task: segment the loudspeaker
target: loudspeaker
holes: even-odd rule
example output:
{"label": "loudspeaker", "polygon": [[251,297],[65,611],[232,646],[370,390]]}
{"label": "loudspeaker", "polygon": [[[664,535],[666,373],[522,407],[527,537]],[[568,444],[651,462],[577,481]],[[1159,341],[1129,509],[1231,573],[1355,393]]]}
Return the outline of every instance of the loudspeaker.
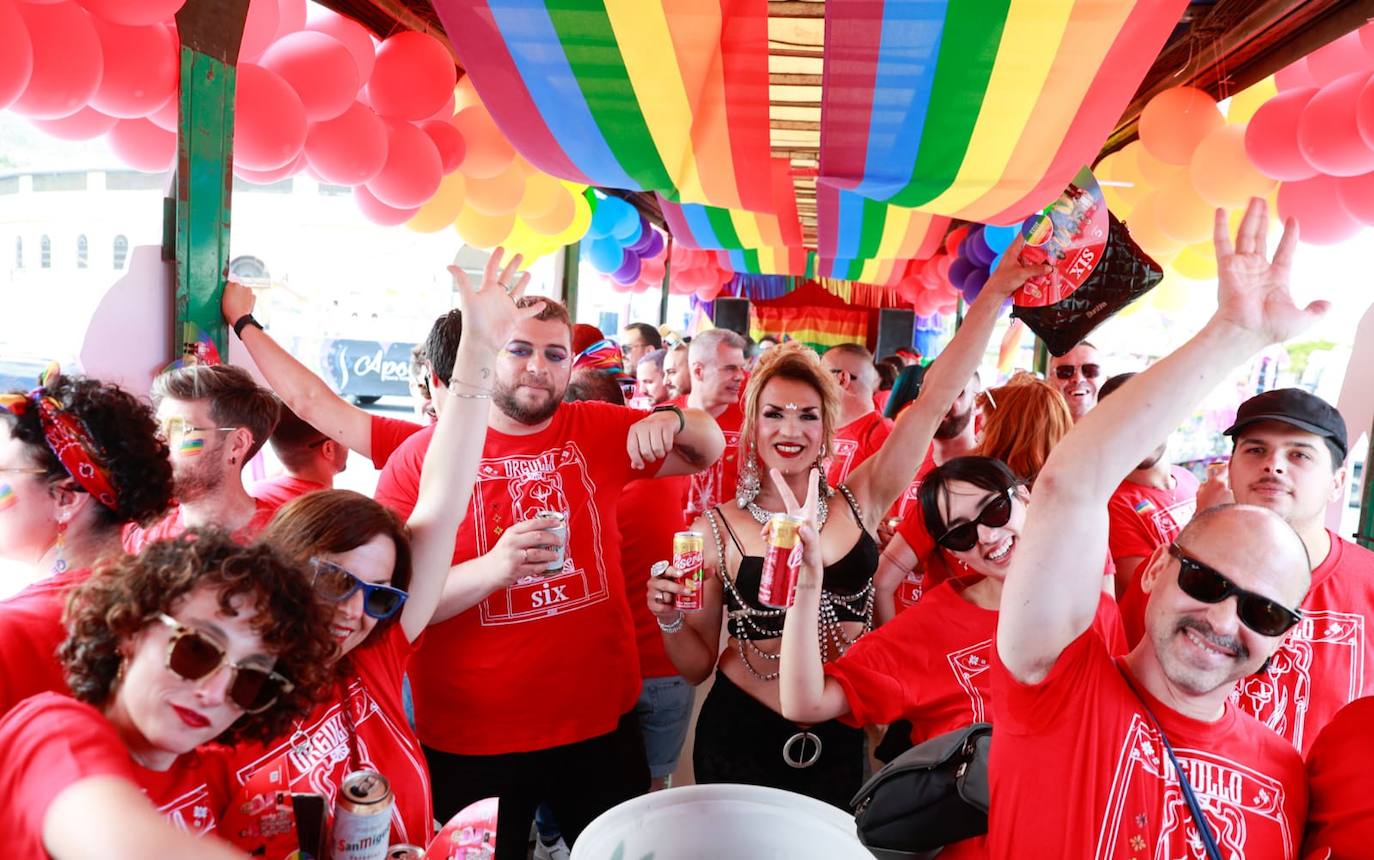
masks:
{"label": "loudspeaker", "polygon": [[714,313],[713,322],[716,327],[728,329],[745,337],[749,337],[749,300],[741,298],[717,298],[714,303]]}
{"label": "loudspeaker", "polygon": [[874,354],[877,360],[895,353],[898,348],[911,347],[914,333],[915,315],[914,310],[890,309],[881,309],[880,314],[877,341],[877,347]]}

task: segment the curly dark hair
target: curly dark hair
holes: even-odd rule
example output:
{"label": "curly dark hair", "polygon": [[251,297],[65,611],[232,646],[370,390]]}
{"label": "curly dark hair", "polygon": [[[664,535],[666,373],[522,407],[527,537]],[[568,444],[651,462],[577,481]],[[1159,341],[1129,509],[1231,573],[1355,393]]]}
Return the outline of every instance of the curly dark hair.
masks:
{"label": "curly dark hair", "polygon": [[[166,444],[157,437],[158,427],[150,406],[118,386],[92,378],[63,374],[46,386],[46,394],[60,402],[63,409],[83,422],[100,451],[103,464],[109,469],[117,498],[114,510],[98,504],[100,525],[115,527],[130,522],[147,523],[165,513],[172,497],[172,471]],[[22,416],[6,415],[12,435],[27,445],[37,465],[45,470],[50,481],[66,480],[70,475],[46,442],[37,409],[30,409]],[[76,483],[77,490],[86,491]]]}
{"label": "curly dark hair", "polygon": [[332,665],[338,650],[329,628],[332,615],[318,600],[299,563],[264,542],[242,547],[220,529],[191,529],[176,539],[151,543],[138,555],[106,560],[68,598],[66,621],[68,636],[58,651],[72,694],[80,700],[103,708],[114,694],[122,658],[121,645],[137,635],[157,613],[171,613],[191,592],[203,588],[214,589],[222,612],[232,614],[232,599],[244,596],[257,612],[253,626],[276,661],[275,670],[294,683],[294,689],[261,714],[245,714],[215,740],[229,745],[243,739],[267,741],[280,736],[328,695],[333,679]]}

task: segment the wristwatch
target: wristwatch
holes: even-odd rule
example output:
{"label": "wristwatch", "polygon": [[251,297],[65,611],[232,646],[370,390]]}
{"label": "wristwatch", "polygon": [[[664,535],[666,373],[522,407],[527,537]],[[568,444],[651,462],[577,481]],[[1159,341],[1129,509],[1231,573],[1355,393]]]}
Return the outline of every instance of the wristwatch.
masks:
{"label": "wristwatch", "polygon": [[250,325],[262,330],[266,331],[259,321],[257,321],[251,313],[243,315],[235,321],[232,327],[235,335],[242,340],[243,329]]}
{"label": "wristwatch", "polygon": [[679,423],[678,433],[682,432],[685,427],[685,418],[683,412],[678,406],[671,404],[661,404],[652,408],[651,413],[656,414],[662,412],[671,412],[675,413],[678,419]]}

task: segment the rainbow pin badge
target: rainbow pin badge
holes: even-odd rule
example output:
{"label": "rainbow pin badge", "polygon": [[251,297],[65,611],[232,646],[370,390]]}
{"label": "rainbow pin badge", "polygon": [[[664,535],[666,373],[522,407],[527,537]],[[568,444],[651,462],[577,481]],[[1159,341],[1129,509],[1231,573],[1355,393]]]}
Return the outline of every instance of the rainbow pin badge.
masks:
{"label": "rainbow pin badge", "polygon": [[1135,512],[1139,514],[1144,514],[1156,509],[1155,506],[1150,500],[1146,499],[1138,503],[1134,508]]}

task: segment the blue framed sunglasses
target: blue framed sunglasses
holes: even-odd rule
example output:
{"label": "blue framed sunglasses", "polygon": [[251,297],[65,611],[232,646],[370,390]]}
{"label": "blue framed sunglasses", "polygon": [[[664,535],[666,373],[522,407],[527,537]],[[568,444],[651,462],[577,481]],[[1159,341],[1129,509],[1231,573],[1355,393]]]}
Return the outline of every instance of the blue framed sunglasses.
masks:
{"label": "blue framed sunglasses", "polygon": [[314,568],[314,581],[316,589],[327,599],[334,602],[344,602],[359,590],[363,591],[363,610],[365,614],[379,621],[383,621],[395,615],[403,606],[408,596],[406,592],[389,586],[377,585],[364,582],[344,567],[324,559],[315,558],[311,560]]}

